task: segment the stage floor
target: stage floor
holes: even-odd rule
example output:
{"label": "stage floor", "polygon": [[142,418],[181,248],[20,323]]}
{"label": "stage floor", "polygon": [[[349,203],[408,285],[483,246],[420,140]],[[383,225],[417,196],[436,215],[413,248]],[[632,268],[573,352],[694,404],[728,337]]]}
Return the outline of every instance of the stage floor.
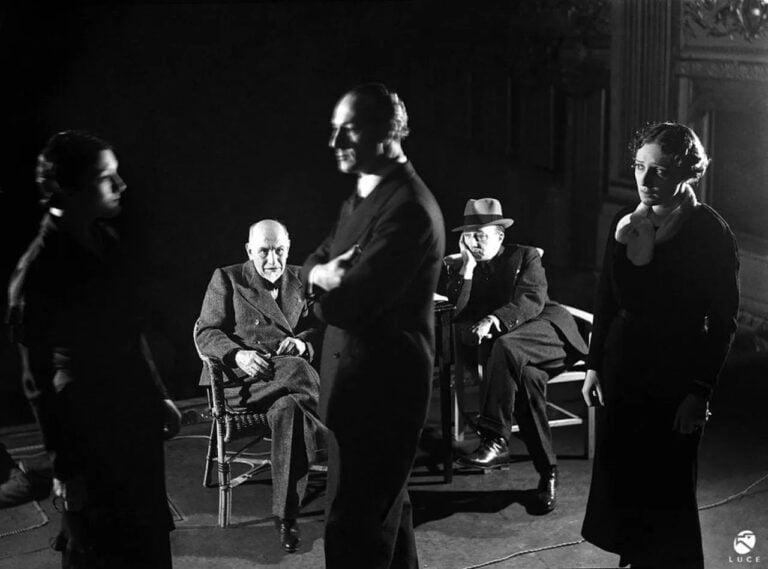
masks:
{"label": "stage floor", "polygon": [[[520,440],[514,440],[513,449],[521,458],[507,469],[487,474],[457,470],[452,484],[446,485],[429,452],[437,443],[437,392],[431,418],[410,484],[421,567],[425,569],[457,569],[485,566],[501,569],[578,568],[616,567],[618,558],[580,540],[580,529],[589,486],[590,462],[577,458],[560,459],[561,483],[557,510],[545,516],[529,516],[524,507],[526,493],[536,486],[536,475]],[[308,497],[300,521],[303,540],[299,552],[288,555],[281,550],[270,514],[270,483],[268,475],[262,475],[234,490],[232,528],[217,528],[217,490],[202,488],[202,477],[208,430],[206,423],[185,425],[179,437],[167,443],[167,474],[169,498],[177,517],[172,543],[175,567],[186,569],[215,567],[256,569],[276,567],[318,569],[323,567],[323,532],[324,482],[322,473],[313,473]],[[730,360],[712,405],[713,415],[705,433],[700,456],[699,503],[703,507],[737,494],[768,473],[768,422],[763,403],[768,400],[768,364],[765,356]],[[700,513],[707,568],[729,568],[737,560],[732,541],[739,532],[750,529],[758,538],[752,555],[768,560],[768,480],[762,481],[742,497]],[[61,566],[58,555],[48,545],[59,523],[50,499],[0,512],[0,568],[51,569]],[[0,438],[17,457],[39,453],[37,432],[31,428],[0,431]],[[557,428],[552,432],[558,454],[577,455],[581,449],[582,426]],[[564,405],[579,405],[577,386],[569,392],[558,391]],[[181,402],[191,418],[200,401]],[[458,447],[468,447],[475,443],[470,434]],[[266,452],[264,442],[254,452]]]}

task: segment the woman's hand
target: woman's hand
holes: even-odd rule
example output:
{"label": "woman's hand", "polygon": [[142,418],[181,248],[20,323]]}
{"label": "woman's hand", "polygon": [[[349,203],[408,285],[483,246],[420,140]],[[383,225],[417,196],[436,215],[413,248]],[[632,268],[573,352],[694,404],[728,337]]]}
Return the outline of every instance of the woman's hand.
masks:
{"label": "woman's hand", "polygon": [[167,440],[174,437],[179,433],[181,425],[181,414],[180,412],[171,399],[164,399],[164,439]]}
{"label": "woman's hand", "polygon": [[708,404],[706,399],[698,395],[692,394],[688,394],[679,406],[673,422],[673,430],[683,434],[690,434],[698,430],[703,428],[705,423],[709,416]]}
{"label": "woman's hand", "polygon": [[87,487],[84,479],[81,475],[78,475],[65,481],[55,477],[53,479],[53,493],[55,497],[63,500],[64,506],[64,511],[77,512],[83,509],[87,501]]}
{"label": "woman's hand", "polygon": [[596,370],[588,369],[584,383],[582,387],[582,395],[587,406],[595,406],[595,394],[597,399],[600,406],[605,406],[598,373]]}

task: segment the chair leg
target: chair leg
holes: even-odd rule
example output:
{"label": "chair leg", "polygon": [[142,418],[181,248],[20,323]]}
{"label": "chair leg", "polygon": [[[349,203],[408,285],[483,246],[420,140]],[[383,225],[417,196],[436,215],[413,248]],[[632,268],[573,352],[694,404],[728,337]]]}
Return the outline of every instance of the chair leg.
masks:
{"label": "chair leg", "polygon": [[[464,384],[464,378],[465,368],[464,361],[459,357],[454,357],[454,372],[452,385],[453,387],[452,408],[453,428],[453,439],[461,442],[464,438],[463,432],[464,428],[464,421],[463,408],[465,403]],[[457,354],[459,348],[458,341],[455,337],[454,342],[454,354]],[[456,333],[457,338],[459,333]]]}
{"label": "chair leg", "polygon": [[220,527],[225,528],[229,526],[231,514],[230,465],[226,458],[226,451],[224,437],[225,424],[222,417],[217,417],[215,421],[216,430],[218,478],[219,496],[219,500],[218,523]]}
{"label": "chair leg", "polygon": [[204,488],[211,488],[215,485],[212,479],[213,471],[213,465],[216,461],[215,455],[216,429],[216,425],[215,421],[212,421],[208,444],[208,445],[203,483]]}
{"label": "chair leg", "polygon": [[229,462],[225,461],[218,464],[219,492],[219,499],[218,522],[219,527],[226,528],[230,526],[231,512],[231,499],[230,472],[230,467]]}

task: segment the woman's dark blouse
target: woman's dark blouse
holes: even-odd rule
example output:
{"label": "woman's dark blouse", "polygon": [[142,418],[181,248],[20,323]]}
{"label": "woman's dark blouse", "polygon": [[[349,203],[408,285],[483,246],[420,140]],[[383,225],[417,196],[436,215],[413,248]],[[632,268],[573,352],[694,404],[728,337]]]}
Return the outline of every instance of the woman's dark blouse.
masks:
{"label": "woman's dark blouse", "polygon": [[[24,389],[38,420],[46,447],[53,455],[55,473],[64,480],[77,470],[77,457],[73,444],[62,435],[67,430],[62,423],[61,393],[68,384],[77,383],[78,402],[93,406],[127,406],[141,410],[158,409],[157,401],[168,396],[154,369],[147,364],[140,334],[141,323],[135,287],[130,273],[123,265],[116,234],[105,226],[98,225],[95,230],[106,251],[101,257],[87,250],[60,229],[58,219],[47,214],[42,220],[39,233],[20,260],[10,281],[8,322],[15,340],[21,346]],[[162,417],[153,412],[146,420],[160,420],[158,428],[162,429]]]}
{"label": "woman's dark blouse", "polygon": [[656,384],[648,387],[662,397],[678,397],[687,393],[695,393],[709,397],[728,353],[736,329],[739,300],[739,261],[736,241],[726,222],[708,205],[700,205],[682,225],[677,235],[667,242],[656,245],[652,262],[642,267],[635,266],[626,258],[626,247],[613,238],[618,221],[633,209],[628,208],[618,213],[611,227],[595,304],[595,321],[589,355],[589,367],[601,372],[607,357],[611,357],[606,348],[617,318],[625,320],[632,333],[621,337],[631,342],[632,346],[618,346],[635,361],[623,364],[630,366],[641,364],[652,371]]}

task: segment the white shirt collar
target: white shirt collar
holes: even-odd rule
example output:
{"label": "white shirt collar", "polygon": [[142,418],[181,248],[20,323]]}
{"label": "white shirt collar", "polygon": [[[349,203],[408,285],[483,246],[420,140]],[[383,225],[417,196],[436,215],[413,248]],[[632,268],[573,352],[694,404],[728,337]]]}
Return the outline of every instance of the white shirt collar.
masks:
{"label": "white shirt collar", "polygon": [[61,217],[63,216],[63,212],[64,211],[59,208],[53,207],[49,207],[49,212],[52,216],[57,217]]}
{"label": "white shirt collar", "polygon": [[400,160],[390,163],[376,173],[360,175],[357,182],[357,193],[360,197],[365,198],[374,190],[381,181],[386,176],[399,165],[406,162],[408,160],[403,156]]}

